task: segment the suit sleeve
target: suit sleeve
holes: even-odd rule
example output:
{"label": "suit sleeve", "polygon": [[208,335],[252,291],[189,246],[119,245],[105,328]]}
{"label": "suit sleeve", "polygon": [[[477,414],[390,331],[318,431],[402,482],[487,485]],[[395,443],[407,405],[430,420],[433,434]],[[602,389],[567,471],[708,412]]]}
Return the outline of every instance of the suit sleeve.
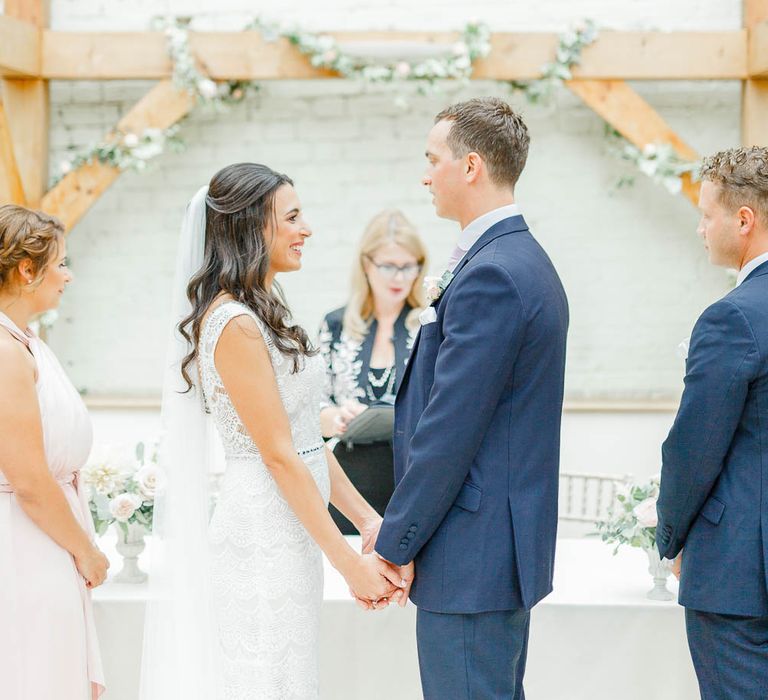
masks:
{"label": "suit sleeve", "polygon": [[707,309],[696,324],[691,338],[684,389],[679,410],[671,430],[662,447],[662,468],[660,494],[657,505],[659,520],[656,532],[657,544],[662,557],[673,558],[681,551],[693,523],[719,476],[744,409],[750,383],[757,371],[758,353],[757,344],[747,319],[738,307],[728,300],[721,300]]}
{"label": "suit sleeve", "polygon": [[447,299],[443,320],[443,339],[437,353],[432,390],[409,443],[408,467],[388,506],[375,550],[389,561],[399,564],[410,562],[435,532],[456,499],[484,437],[503,390],[510,380],[525,330],[523,300],[510,274],[496,263],[484,263],[465,270]]}

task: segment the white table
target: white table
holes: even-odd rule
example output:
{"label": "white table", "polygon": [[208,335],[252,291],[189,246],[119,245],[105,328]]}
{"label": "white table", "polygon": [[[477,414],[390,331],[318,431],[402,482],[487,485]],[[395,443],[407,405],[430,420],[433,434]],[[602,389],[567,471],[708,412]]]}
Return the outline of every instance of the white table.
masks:
{"label": "white table", "polygon": [[[558,540],[555,592],[533,610],[525,688],[527,700],[696,700],[699,696],[685,638],[683,609],[674,602],[654,602],[644,596],[652,583],[643,551],[624,549],[614,558],[610,547],[596,540]],[[323,700],[410,700],[420,698],[415,637],[415,607],[391,608],[375,613],[362,612],[349,598],[344,580],[326,563],[325,603],[323,608],[320,657]],[[108,688],[103,700],[136,700],[139,672],[146,586],[108,583],[94,592],[96,615]],[[104,542],[115,571],[120,567],[108,540]],[[676,592],[676,582],[670,579],[670,589]]]}

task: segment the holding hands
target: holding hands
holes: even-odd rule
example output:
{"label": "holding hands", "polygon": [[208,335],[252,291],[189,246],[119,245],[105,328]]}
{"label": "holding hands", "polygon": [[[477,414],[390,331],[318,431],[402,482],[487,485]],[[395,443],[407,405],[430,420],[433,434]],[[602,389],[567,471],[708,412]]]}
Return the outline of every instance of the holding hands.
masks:
{"label": "holding hands", "polygon": [[[403,566],[399,566],[385,560],[373,551],[382,521],[380,515],[365,521],[360,528],[362,539],[362,561],[371,563],[366,565],[380,577],[379,585],[372,588],[365,593],[363,587],[356,587],[348,577],[347,581],[350,585],[350,591],[360,607],[366,610],[375,609],[381,609],[388,606],[390,602],[396,602],[402,607],[406,606],[414,576],[414,566],[412,562]],[[376,584],[375,580],[369,582]],[[384,586],[380,585],[383,580]]]}

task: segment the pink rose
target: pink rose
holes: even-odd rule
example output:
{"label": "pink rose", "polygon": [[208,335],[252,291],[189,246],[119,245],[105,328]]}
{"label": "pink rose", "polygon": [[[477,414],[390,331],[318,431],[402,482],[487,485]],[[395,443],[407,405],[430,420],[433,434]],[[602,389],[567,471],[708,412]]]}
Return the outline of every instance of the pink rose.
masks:
{"label": "pink rose", "polygon": [[127,522],[142,505],[143,499],[136,494],[124,493],[111,500],[109,506],[110,512],[115,519],[120,522]]}
{"label": "pink rose", "polygon": [[658,519],[656,507],[657,497],[649,497],[637,505],[633,510],[633,512],[637,519],[638,523],[641,527],[656,527],[658,523]]}

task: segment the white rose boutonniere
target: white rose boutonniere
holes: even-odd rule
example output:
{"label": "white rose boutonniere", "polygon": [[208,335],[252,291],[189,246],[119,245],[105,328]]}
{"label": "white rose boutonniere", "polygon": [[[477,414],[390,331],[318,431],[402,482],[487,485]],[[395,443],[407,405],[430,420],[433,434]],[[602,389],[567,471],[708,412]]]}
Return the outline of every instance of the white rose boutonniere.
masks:
{"label": "white rose boutonniere", "polygon": [[454,276],[451,272],[446,270],[441,277],[429,276],[425,276],[424,281],[424,285],[427,299],[430,304],[438,300]]}

